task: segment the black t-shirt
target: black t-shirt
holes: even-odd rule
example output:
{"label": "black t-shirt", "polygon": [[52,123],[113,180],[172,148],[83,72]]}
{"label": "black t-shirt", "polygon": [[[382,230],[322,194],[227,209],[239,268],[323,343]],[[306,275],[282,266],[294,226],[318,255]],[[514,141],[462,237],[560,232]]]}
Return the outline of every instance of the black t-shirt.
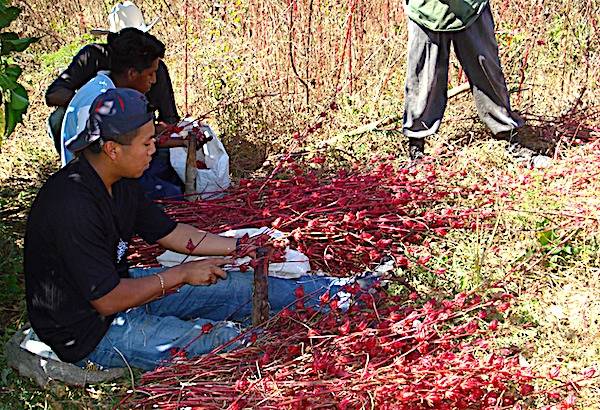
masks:
{"label": "black t-shirt", "polygon": [[75,362],[87,356],[97,345],[108,329],[114,316],[102,317],[92,306],[90,302],[104,296],[117,286],[121,278],[128,277],[126,254],[129,241],[134,234],[138,234],[149,243],[153,243],[172,232],[177,224],[166,216],[158,207],[146,198],[136,180],[122,179],[112,185],[112,197],[108,192],[99,176],[84,157],[80,156],[49,178],[36,197],[28,219],[25,241],[24,264],[28,313],[32,327],[41,340],[50,346],[62,361]]}
{"label": "black t-shirt", "polygon": [[[90,44],[83,47],[73,59],[68,68],[61,73],[58,78],[54,80],[48,88],[45,94],[50,94],[60,88],[66,88],[74,92],[73,94],[90,80],[95,77],[99,70],[109,70],[110,66],[110,58],[107,44]],[[178,122],[180,118],[177,112],[172,85],[166,65],[161,60],[156,74],[156,82],[146,95],[150,103],[159,110],[158,120],[173,124]]]}

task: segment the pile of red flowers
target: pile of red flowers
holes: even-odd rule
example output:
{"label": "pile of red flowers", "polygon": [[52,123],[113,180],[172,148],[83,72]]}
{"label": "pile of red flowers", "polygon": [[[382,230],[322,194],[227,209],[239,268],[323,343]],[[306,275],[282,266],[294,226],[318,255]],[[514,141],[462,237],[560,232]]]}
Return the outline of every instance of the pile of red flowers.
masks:
{"label": "pile of red flowers", "polygon": [[[304,306],[305,296],[302,287],[296,290],[297,302],[267,322],[259,331],[252,329],[232,343],[244,342],[242,346],[229,352],[219,350],[199,358],[186,358],[185,351],[175,352],[171,362],[143,376],[138,386],[122,402],[126,407],[191,408],[282,408],[299,409],[322,408],[352,409],[359,408],[396,409],[517,409],[541,402],[549,409],[566,409],[574,406],[577,381],[561,382],[559,369],[541,377],[527,366],[516,349],[495,348],[496,334],[502,331],[503,315],[512,302],[509,294],[488,290],[480,295],[463,293],[446,300],[423,300],[415,293],[392,296],[378,286],[367,292],[352,284],[344,289],[353,297],[349,307],[336,297],[323,296],[318,307]],[[490,205],[496,200],[507,196],[508,192],[497,186],[466,185],[464,176],[438,165],[423,163],[417,168],[397,168],[385,161],[373,164],[373,169],[342,170],[331,178],[314,171],[307,171],[293,161],[287,161],[278,178],[243,180],[220,199],[195,202],[165,201],[165,210],[176,219],[212,232],[241,228],[269,226],[287,233],[287,243],[309,256],[313,268],[342,276],[360,272],[380,262],[384,256],[393,258],[399,268],[415,264],[428,267],[427,243],[453,230],[481,227],[493,214]],[[130,260],[139,265],[151,265],[162,249],[137,242]],[[534,391],[533,382],[538,377],[556,381],[553,389]],[[592,368],[581,379],[596,376]],[[418,255],[410,250],[420,248]],[[210,326],[201,330],[210,333]]]}
{"label": "pile of red flowers", "polygon": [[[342,276],[363,271],[370,266],[377,265],[385,255],[392,257],[401,268],[411,264],[411,257],[406,251],[407,246],[422,244],[427,237],[445,236],[451,229],[474,229],[477,222],[485,221],[493,213],[485,207],[496,199],[490,195],[492,188],[478,186],[452,187],[438,178],[439,171],[444,173],[444,181],[462,176],[427,163],[417,169],[396,168],[389,162],[381,161],[369,170],[340,171],[332,177],[324,177],[315,171],[306,171],[299,165],[291,161],[286,163],[287,176],[276,179],[243,180],[220,199],[194,202],[180,201],[165,201],[167,213],[180,222],[189,223],[205,230],[216,233],[231,229],[268,226],[286,232],[291,246],[307,255],[314,269],[320,269],[331,274]],[[150,246],[137,241],[130,259],[136,265],[152,265],[161,250],[158,246]],[[477,197],[477,208],[462,208],[450,205],[462,197]],[[424,264],[427,260],[427,254],[412,258],[412,262]]]}
{"label": "pile of red flowers", "polygon": [[[128,407],[189,408],[230,408],[304,409],[319,408],[346,409],[368,408],[373,409],[519,409],[536,399],[556,404],[547,408],[565,409],[573,407],[576,397],[566,389],[535,391],[531,383],[538,376],[529,368],[520,364],[518,352],[510,349],[493,349],[490,340],[499,329],[499,320],[510,303],[511,295],[498,293],[484,300],[480,295],[461,293],[453,299],[419,302],[415,294],[407,298],[390,296],[377,287],[367,293],[360,291],[358,286],[348,286],[346,290],[355,295],[349,309],[340,309],[338,297],[322,297],[320,306],[313,308],[303,306],[304,293],[300,287],[296,292],[299,299],[294,309],[286,309],[267,323],[262,332],[245,334],[243,338],[251,340],[250,344],[227,353],[217,352],[196,358],[187,359],[184,352],[178,352],[170,363],[144,375],[139,384],[122,402]],[[560,371],[556,371],[545,378],[557,378]]]}

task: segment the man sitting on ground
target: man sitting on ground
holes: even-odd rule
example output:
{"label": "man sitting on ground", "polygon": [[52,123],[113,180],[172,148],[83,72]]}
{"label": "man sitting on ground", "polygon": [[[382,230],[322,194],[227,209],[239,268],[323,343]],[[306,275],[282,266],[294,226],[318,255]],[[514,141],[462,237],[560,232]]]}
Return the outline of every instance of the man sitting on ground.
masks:
{"label": "man sitting on ground", "polygon": [[[239,329],[227,320],[243,321],[251,314],[253,276],[233,270],[227,273],[220,268],[230,260],[221,258],[190,262],[164,269],[127,269],[126,254],[131,237],[136,233],[147,241],[180,253],[190,253],[186,246],[190,240],[196,246],[191,253],[195,255],[228,255],[240,245],[235,239],[211,234],[185,224],[177,224],[144,196],[137,180],[148,166],[155,151],[153,114],[144,95],[132,89],[114,88],[98,96],[91,105],[85,129],[70,141],[67,148],[80,154],[49,178],[39,192],[32,206],[26,230],[24,264],[28,313],[31,324],[38,337],[52,348],[61,360],[82,365],[89,361],[104,367],[123,367],[125,363],[143,369],[151,369],[170,357],[172,350],[185,349],[190,356],[206,353],[238,335]],[[300,284],[311,297],[306,305],[317,305],[321,295],[336,290],[333,278],[306,276],[295,280],[269,278],[269,301],[272,312],[294,303],[294,291]],[[209,332],[201,332],[205,324],[215,325]]]}
{"label": "man sitting on ground", "polygon": [[[110,43],[117,33],[126,28],[136,28],[143,32],[148,32],[156,24],[157,19],[149,24],[145,23],[143,15],[137,6],[130,1],[125,1],[114,6],[108,16],[109,28],[92,30],[93,35],[107,35],[107,43],[95,43],[84,46],[72,60],[68,67],[50,84],[45,95],[46,105],[53,107],[58,107],[51,115],[49,119],[49,130],[53,137],[57,151],[61,153],[61,146],[60,131],[66,108],[77,91],[101,71],[110,69]],[[156,81],[146,94],[149,101],[158,111],[158,121],[168,124],[175,124],[180,120],[175,103],[174,94],[167,67],[164,62],[160,61],[156,74]]]}
{"label": "man sitting on ground", "polygon": [[[156,74],[165,50],[164,44],[153,36],[133,28],[122,29],[112,40],[110,45],[111,55],[110,72],[101,71],[78,91],[69,104],[64,118],[61,132],[62,136],[61,156],[63,167],[73,158],[73,154],[66,149],[66,144],[80,133],[85,126],[90,105],[94,98],[108,89],[119,87],[131,88],[143,93],[147,93],[156,81]],[[153,199],[178,196],[182,194],[181,183],[171,167],[168,156],[155,155],[148,170],[143,175],[140,182],[149,198]],[[185,143],[181,140],[179,144]]]}

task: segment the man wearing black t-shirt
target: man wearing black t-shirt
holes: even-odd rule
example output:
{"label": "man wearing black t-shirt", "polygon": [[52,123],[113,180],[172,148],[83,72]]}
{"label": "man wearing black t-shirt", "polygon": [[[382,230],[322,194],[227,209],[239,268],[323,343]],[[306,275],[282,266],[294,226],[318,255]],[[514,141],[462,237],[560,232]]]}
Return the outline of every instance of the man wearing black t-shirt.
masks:
{"label": "man wearing black t-shirt", "polygon": [[[77,91],[90,80],[95,77],[98,72],[110,69],[110,45],[112,41],[120,31],[126,28],[135,28],[147,33],[156,21],[146,25],[140,10],[129,0],[114,6],[109,15],[109,29],[101,30],[92,30],[98,34],[107,34],[107,43],[94,43],[84,46],[73,58],[69,65],[50,85],[45,94],[46,105],[59,108],[49,118],[49,127],[54,140],[57,151],[61,153],[61,143],[60,136],[62,120],[65,113],[65,109]],[[166,64],[161,60],[156,73],[156,81],[146,94],[149,101],[158,111],[158,121],[173,125],[180,120],[176,107],[172,85]]]}
{"label": "man wearing black t-shirt", "polygon": [[[75,137],[84,129],[90,104],[96,96],[111,88],[120,87],[131,88],[144,93],[148,92],[156,80],[156,73],[165,50],[165,45],[152,35],[133,28],[125,28],[115,35],[111,43],[111,56],[110,71],[102,71],[80,88],[69,103],[63,120],[61,132],[61,161],[64,166],[74,157],[66,148],[66,142]],[[168,147],[186,143],[180,139],[166,141],[154,156],[149,169],[145,171],[140,181],[146,195],[152,199],[167,197],[175,197],[182,194],[182,183],[171,166]]]}
{"label": "man wearing black t-shirt", "polygon": [[[84,46],[77,54],[69,65],[50,85],[45,94],[47,106],[66,107],[76,91],[96,75],[100,71],[110,69],[109,44],[114,34],[108,36],[108,43],[95,43]],[[156,82],[146,94],[149,101],[158,111],[158,120],[170,124],[176,123],[180,120],[175,103],[172,85],[166,64],[161,59],[156,74]]]}
{"label": "man wearing black t-shirt", "polygon": [[[67,147],[79,156],[49,178],[38,194],[32,206],[26,230],[24,264],[28,313],[31,324],[38,337],[52,348],[61,360],[81,365],[89,361],[104,367],[121,367],[125,364],[149,370],[170,357],[172,350],[184,350],[191,356],[206,353],[237,336],[240,330],[228,320],[242,321],[250,315],[252,292],[252,275],[230,270],[227,274],[220,267],[230,261],[225,257],[185,263],[172,268],[127,269],[126,254],[131,237],[136,234],[149,242],[180,253],[190,253],[188,243],[193,243],[193,255],[228,255],[239,245],[235,239],[211,234],[188,225],[175,223],[144,196],[136,180],[148,166],[155,150],[153,114],[144,95],[132,89],[116,88],[107,90],[92,102],[86,127]],[[312,299],[306,302],[316,304],[323,293],[336,290],[331,277],[306,277],[294,280],[269,278],[269,300],[272,311],[276,311],[295,302],[294,290],[301,284]]]}

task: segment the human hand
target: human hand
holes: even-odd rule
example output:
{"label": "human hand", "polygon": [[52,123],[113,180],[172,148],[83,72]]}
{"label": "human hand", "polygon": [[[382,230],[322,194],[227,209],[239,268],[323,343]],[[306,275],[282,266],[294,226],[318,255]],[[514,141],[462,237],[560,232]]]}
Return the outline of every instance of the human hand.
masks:
{"label": "human hand", "polygon": [[162,121],[160,121],[155,124],[155,133],[156,135],[160,135],[168,130],[168,129],[173,126]]}
{"label": "human hand", "polygon": [[242,237],[236,239],[236,248],[232,255],[236,258],[241,258],[245,257],[256,258],[256,251],[258,246],[250,241],[249,235],[245,235]]}
{"label": "human hand", "polygon": [[181,265],[180,266],[184,273],[184,278],[183,280],[186,284],[198,286],[208,286],[216,283],[220,279],[225,279],[227,276],[226,272],[219,267],[228,264],[232,262],[230,258],[211,258],[202,260],[189,262]]}
{"label": "human hand", "polygon": [[168,138],[158,142],[158,146],[162,148],[187,147],[187,144],[188,146],[187,140],[180,138]]}

